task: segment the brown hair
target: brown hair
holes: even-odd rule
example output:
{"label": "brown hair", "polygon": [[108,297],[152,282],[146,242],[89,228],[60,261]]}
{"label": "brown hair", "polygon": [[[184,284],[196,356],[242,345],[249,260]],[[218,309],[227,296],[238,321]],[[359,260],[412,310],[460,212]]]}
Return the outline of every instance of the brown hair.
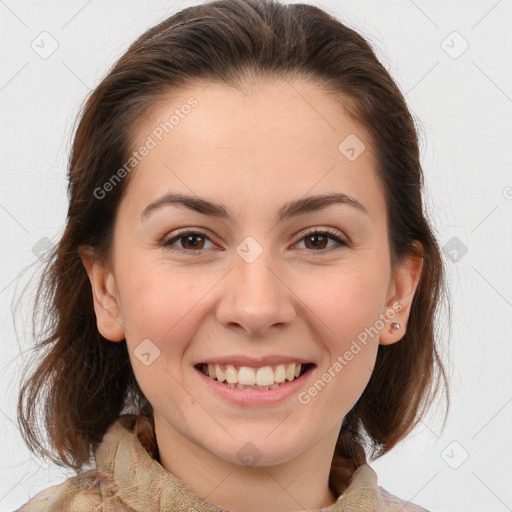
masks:
{"label": "brown hair", "polygon": [[[417,425],[437,394],[442,374],[449,407],[448,381],[438,352],[435,320],[441,300],[446,296],[445,274],[440,250],[426,217],[422,200],[423,177],[415,125],[402,94],[363,37],[320,8],[303,4],[284,5],[275,1],[221,0],[184,9],[145,32],[134,42],[87,99],[76,129],[69,166],[69,207],[65,231],[50,256],[38,286],[33,321],[42,307],[43,339],[36,344],[36,353],[46,349],[34,372],[22,384],[18,404],[18,418],[24,440],[33,452],[47,455],[54,462],[81,471],[109,426],[123,410],[132,407],[146,420],[146,434],[151,438],[152,410],[133,376],[125,342],[110,343],[98,333],[90,283],[77,249],[82,244],[94,247],[97,260],[109,260],[115,216],[128,179],[123,179],[101,200],[94,194],[130,156],[135,128],[164,95],[205,79],[241,89],[244,80],[259,77],[275,79],[306,78],[332,94],[343,105],[349,115],[369,132],[377,163],[377,174],[383,184],[388,214],[388,235],[393,266],[409,254],[423,257],[423,271],[411,307],[406,333],[398,343],[379,347],[372,378],[354,407],[345,417],[336,446],[329,483],[337,495],[349,484],[353,471],[365,462],[368,448],[373,459],[387,453]],[[56,456],[42,447],[40,432],[33,423],[43,400],[45,429]],[[424,247],[420,255],[413,244],[417,239]]]}

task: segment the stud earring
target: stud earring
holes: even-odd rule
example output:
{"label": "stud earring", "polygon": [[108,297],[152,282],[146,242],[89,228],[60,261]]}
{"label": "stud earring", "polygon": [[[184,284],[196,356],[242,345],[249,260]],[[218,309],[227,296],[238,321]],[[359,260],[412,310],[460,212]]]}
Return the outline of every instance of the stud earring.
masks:
{"label": "stud earring", "polygon": [[393,322],[391,325],[392,328],[397,329],[401,329],[401,325],[399,323]]}

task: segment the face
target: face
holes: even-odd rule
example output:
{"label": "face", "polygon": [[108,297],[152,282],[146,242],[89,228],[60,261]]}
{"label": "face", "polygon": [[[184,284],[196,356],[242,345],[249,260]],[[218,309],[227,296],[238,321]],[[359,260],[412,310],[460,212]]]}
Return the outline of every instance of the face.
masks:
{"label": "face", "polygon": [[[201,456],[240,465],[246,449],[259,464],[272,465],[292,460],[316,446],[334,446],[343,418],[358,400],[371,376],[379,344],[396,343],[403,335],[420,267],[407,266],[392,272],[387,234],[387,216],[383,190],[377,178],[370,139],[335,102],[307,81],[258,82],[242,93],[214,83],[190,88],[167,98],[135,134],[137,149],[152,139],[155,144],[135,167],[116,216],[111,267],[85,264],[94,288],[99,331],[110,341],[126,340],[135,377],[154,410],[157,435],[179,439]],[[256,373],[260,367],[297,362],[308,363],[309,370],[298,379],[269,391],[232,388],[214,381],[197,368],[198,363],[218,361],[251,367]],[[159,200],[171,193],[190,197],[197,202],[186,204]],[[171,129],[161,130],[176,108],[181,112]],[[338,200],[303,201],[308,197],[338,194]],[[390,323],[399,321],[403,329],[394,333]]]}

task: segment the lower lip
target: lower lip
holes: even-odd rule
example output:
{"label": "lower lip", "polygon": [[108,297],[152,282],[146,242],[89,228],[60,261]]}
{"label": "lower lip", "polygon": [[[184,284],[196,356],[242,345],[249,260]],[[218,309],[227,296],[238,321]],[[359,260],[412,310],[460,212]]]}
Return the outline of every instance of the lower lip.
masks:
{"label": "lower lip", "polygon": [[272,404],[281,402],[298,393],[308,382],[316,366],[311,366],[302,376],[292,381],[287,381],[287,383],[271,390],[253,390],[234,388],[219,382],[205,375],[201,370],[194,368],[197,372],[204,383],[216,394],[225,400],[239,405],[248,406],[255,406]]}

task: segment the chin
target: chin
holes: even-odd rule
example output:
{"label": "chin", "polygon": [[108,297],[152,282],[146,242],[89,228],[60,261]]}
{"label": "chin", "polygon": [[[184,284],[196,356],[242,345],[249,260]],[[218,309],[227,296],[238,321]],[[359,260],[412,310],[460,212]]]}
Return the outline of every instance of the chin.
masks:
{"label": "chin", "polygon": [[230,440],[229,445],[222,450],[218,444],[211,448],[204,446],[217,457],[231,464],[243,467],[259,467],[274,466],[285,463],[295,458],[298,454],[298,446],[288,445],[284,446],[279,440],[270,440],[264,437],[267,435],[262,433],[260,437],[247,435],[239,438]]}

